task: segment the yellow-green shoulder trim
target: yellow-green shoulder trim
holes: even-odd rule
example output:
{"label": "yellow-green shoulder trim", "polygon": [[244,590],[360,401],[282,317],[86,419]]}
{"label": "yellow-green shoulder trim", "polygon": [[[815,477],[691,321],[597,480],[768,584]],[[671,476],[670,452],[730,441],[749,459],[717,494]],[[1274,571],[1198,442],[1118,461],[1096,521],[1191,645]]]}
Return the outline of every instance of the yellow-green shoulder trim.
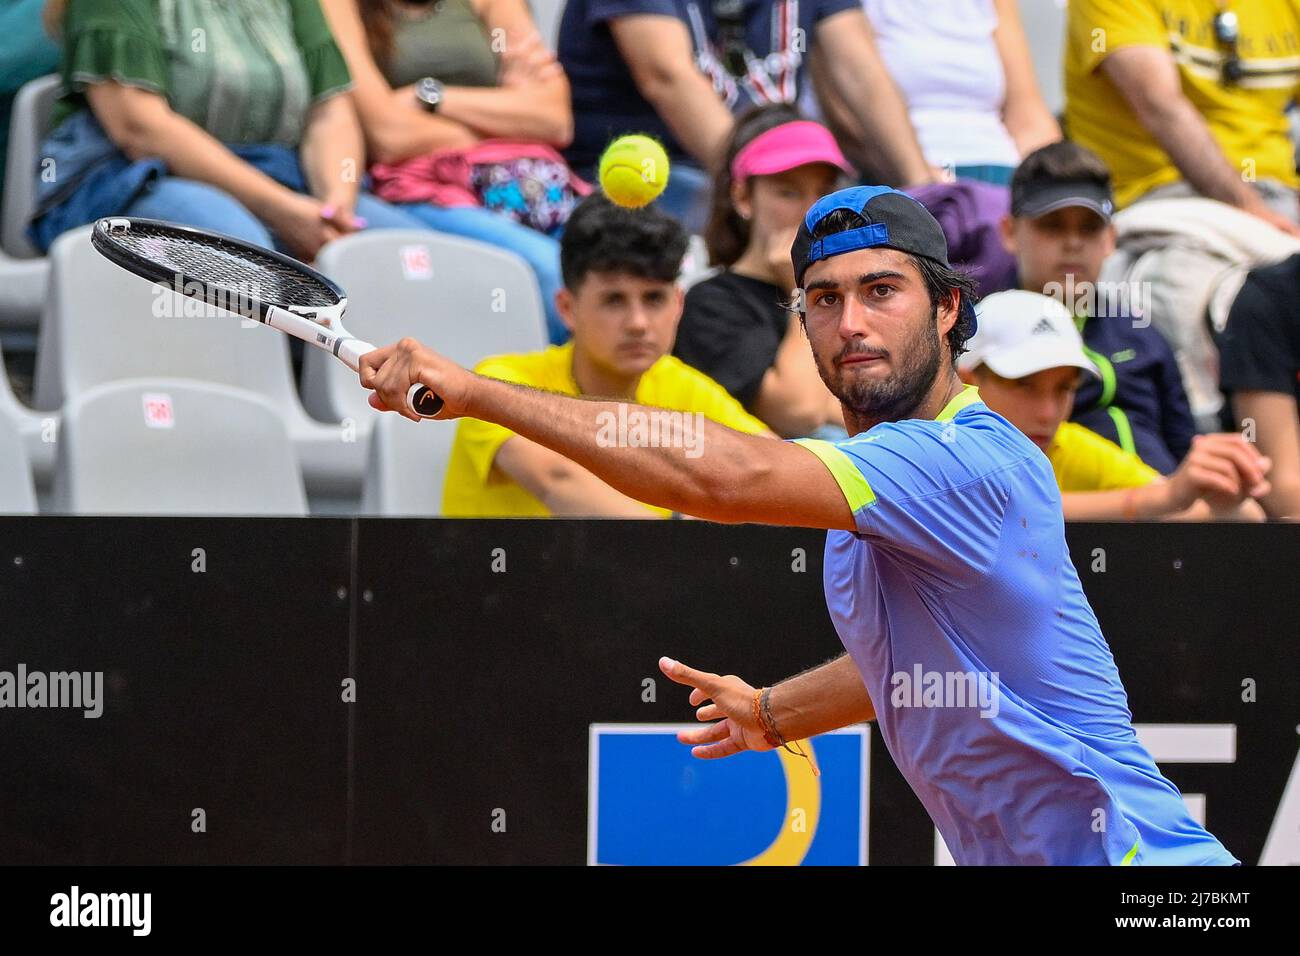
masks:
{"label": "yellow-green shoulder trim", "polygon": [[818,457],[826,466],[839,485],[852,512],[856,513],[863,508],[871,506],[876,500],[876,496],[870,485],[857,467],[845,453],[830,442],[816,439],[797,439],[793,442],[806,448]]}
{"label": "yellow-green shoulder trim", "polygon": [[1131,865],[1139,850],[1140,844],[1140,838],[1127,853],[1120,863],[1121,866],[1129,866]]}
{"label": "yellow-green shoulder trim", "polygon": [[971,404],[980,400],[978,389],[975,385],[967,384],[939,413],[935,420],[939,422],[945,422],[954,418],[958,412]]}

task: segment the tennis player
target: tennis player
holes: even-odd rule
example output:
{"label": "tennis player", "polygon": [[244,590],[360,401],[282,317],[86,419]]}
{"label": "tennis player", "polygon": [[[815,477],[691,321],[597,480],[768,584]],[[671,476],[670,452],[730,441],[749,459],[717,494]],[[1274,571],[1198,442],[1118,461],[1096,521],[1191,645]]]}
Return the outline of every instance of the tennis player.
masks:
{"label": "tennis player", "polygon": [[[899,769],[928,811],[957,863],[965,864],[1235,864],[1235,858],[1188,814],[1179,792],[1137,740],[1119,674],[1067,551],[1059,492],[1046,456],[1026,436],[980,402],[976,387],[962,385],[953,366],[975,328],[971,281],[948,266],[945,240],[938,224],[914,199],[887,187],[856,187],[824,196],[807,212],[792,248],[798,305],[822,378],[842,402],[849,439],[833,444],[814,440],[772,441],[706,422],[703,453],[689,457],[667,440],[654,447],[613,447],[601,425],[618,414],[618,403],[569,397],[476,376],[408,338],[364,357],[359,375],[374,407],[408,414],[405,395],[417,381],[445,398],[444,418],[465,415],[496,423],[568,457],[630,497],[718,522],[756,522],[828,529],[823,576],[828,609],[848,654],[768,688],[756,688],[735,676],[718,676],[663,657],[659,665],[671,680],[693,687],[689,700],[706,726],[679,736],[704,759],[767,749],[874,717]],[[1266,465],[1245,442],[1232,458],[1230,483],[1243,498],[1266,487]]]}

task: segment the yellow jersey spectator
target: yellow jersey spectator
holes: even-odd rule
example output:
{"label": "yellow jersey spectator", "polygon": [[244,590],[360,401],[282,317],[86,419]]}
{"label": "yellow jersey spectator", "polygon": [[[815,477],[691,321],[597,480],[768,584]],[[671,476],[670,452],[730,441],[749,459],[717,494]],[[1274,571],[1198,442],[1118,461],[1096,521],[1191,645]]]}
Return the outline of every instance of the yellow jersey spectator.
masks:
{"label": "yellow jersey spectator", "polygon": [[1263,218],[1286,231],[1300,235],[1295,154],[1285,113],[1300,84],[1300,0],[1069,0],[1064,70],[1067,136],[1099,154],[1113,172],[1117,205],[1122,208],[1144,197],[1197,195],[1226,202]]}
{"label": "yellow jersey spectator", "polygon": [[[572,334],[571,342],[534,353],[497,356],[485,360],[474,370],[481,375],[574,396],[592,396],[657,407],[653,416],[630,409],[603,422],[597,439],[615,445],[679,446],[685,456],[704,456],[702,420],[707,419],[747,433],[772,435],[763,423],[752,416],[715,381],[670,355],[684,299],[675,281],[688,239],[681,225],[656,208],[623,210],[598,193],[583,201],[570,217],[560,246],[564,286],[556,295],[557,310]],[[579,465],[496,424],[466,418],[458,424],[444,485],[443,515],[455,517],[544,517],[549,516],[668,517],[671,513],[624,496]]]}

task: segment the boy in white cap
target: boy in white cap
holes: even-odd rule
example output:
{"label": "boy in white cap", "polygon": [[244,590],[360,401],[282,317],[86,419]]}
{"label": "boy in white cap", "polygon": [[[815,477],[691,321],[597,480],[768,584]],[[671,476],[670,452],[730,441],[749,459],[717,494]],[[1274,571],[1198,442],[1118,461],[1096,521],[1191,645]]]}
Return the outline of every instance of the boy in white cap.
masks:
{"label": "boy in white cap", "polygon": [[1233,458],[1244,443],[1240,434],[1197,435],[1188,455],[1167,479],[1132,454],[1068,418],[1082,377],[1100,374],[1083,349],[1083,343],[1069,310],[1055,299],[1034,292],[1010,290],[987,297],[977,306],[978,330],[958,364],[963,380],[977,385],[986,404],[1018,428],[1047,454],[1061,491],[1064,516],[1069,520],[1093,520],[1175,518],[1199,520],[1264,520],[1259,504],[1245,495]]}

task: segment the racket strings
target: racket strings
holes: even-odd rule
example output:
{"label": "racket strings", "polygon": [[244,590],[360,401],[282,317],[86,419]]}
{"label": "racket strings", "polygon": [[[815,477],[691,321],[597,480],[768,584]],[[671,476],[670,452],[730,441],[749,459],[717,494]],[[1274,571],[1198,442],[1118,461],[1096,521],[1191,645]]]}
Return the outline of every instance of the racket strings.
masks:
{"label": "racket strings", "polygon": [[317,308],[337,305],[340,300],[333,290],[316,279],[274,258],[214,237],[203,239],[137,225],[128,232],[113,234],[112,239],[136,255],[165,267],[183,281],[196,281],[231,296],[288,306]]}

